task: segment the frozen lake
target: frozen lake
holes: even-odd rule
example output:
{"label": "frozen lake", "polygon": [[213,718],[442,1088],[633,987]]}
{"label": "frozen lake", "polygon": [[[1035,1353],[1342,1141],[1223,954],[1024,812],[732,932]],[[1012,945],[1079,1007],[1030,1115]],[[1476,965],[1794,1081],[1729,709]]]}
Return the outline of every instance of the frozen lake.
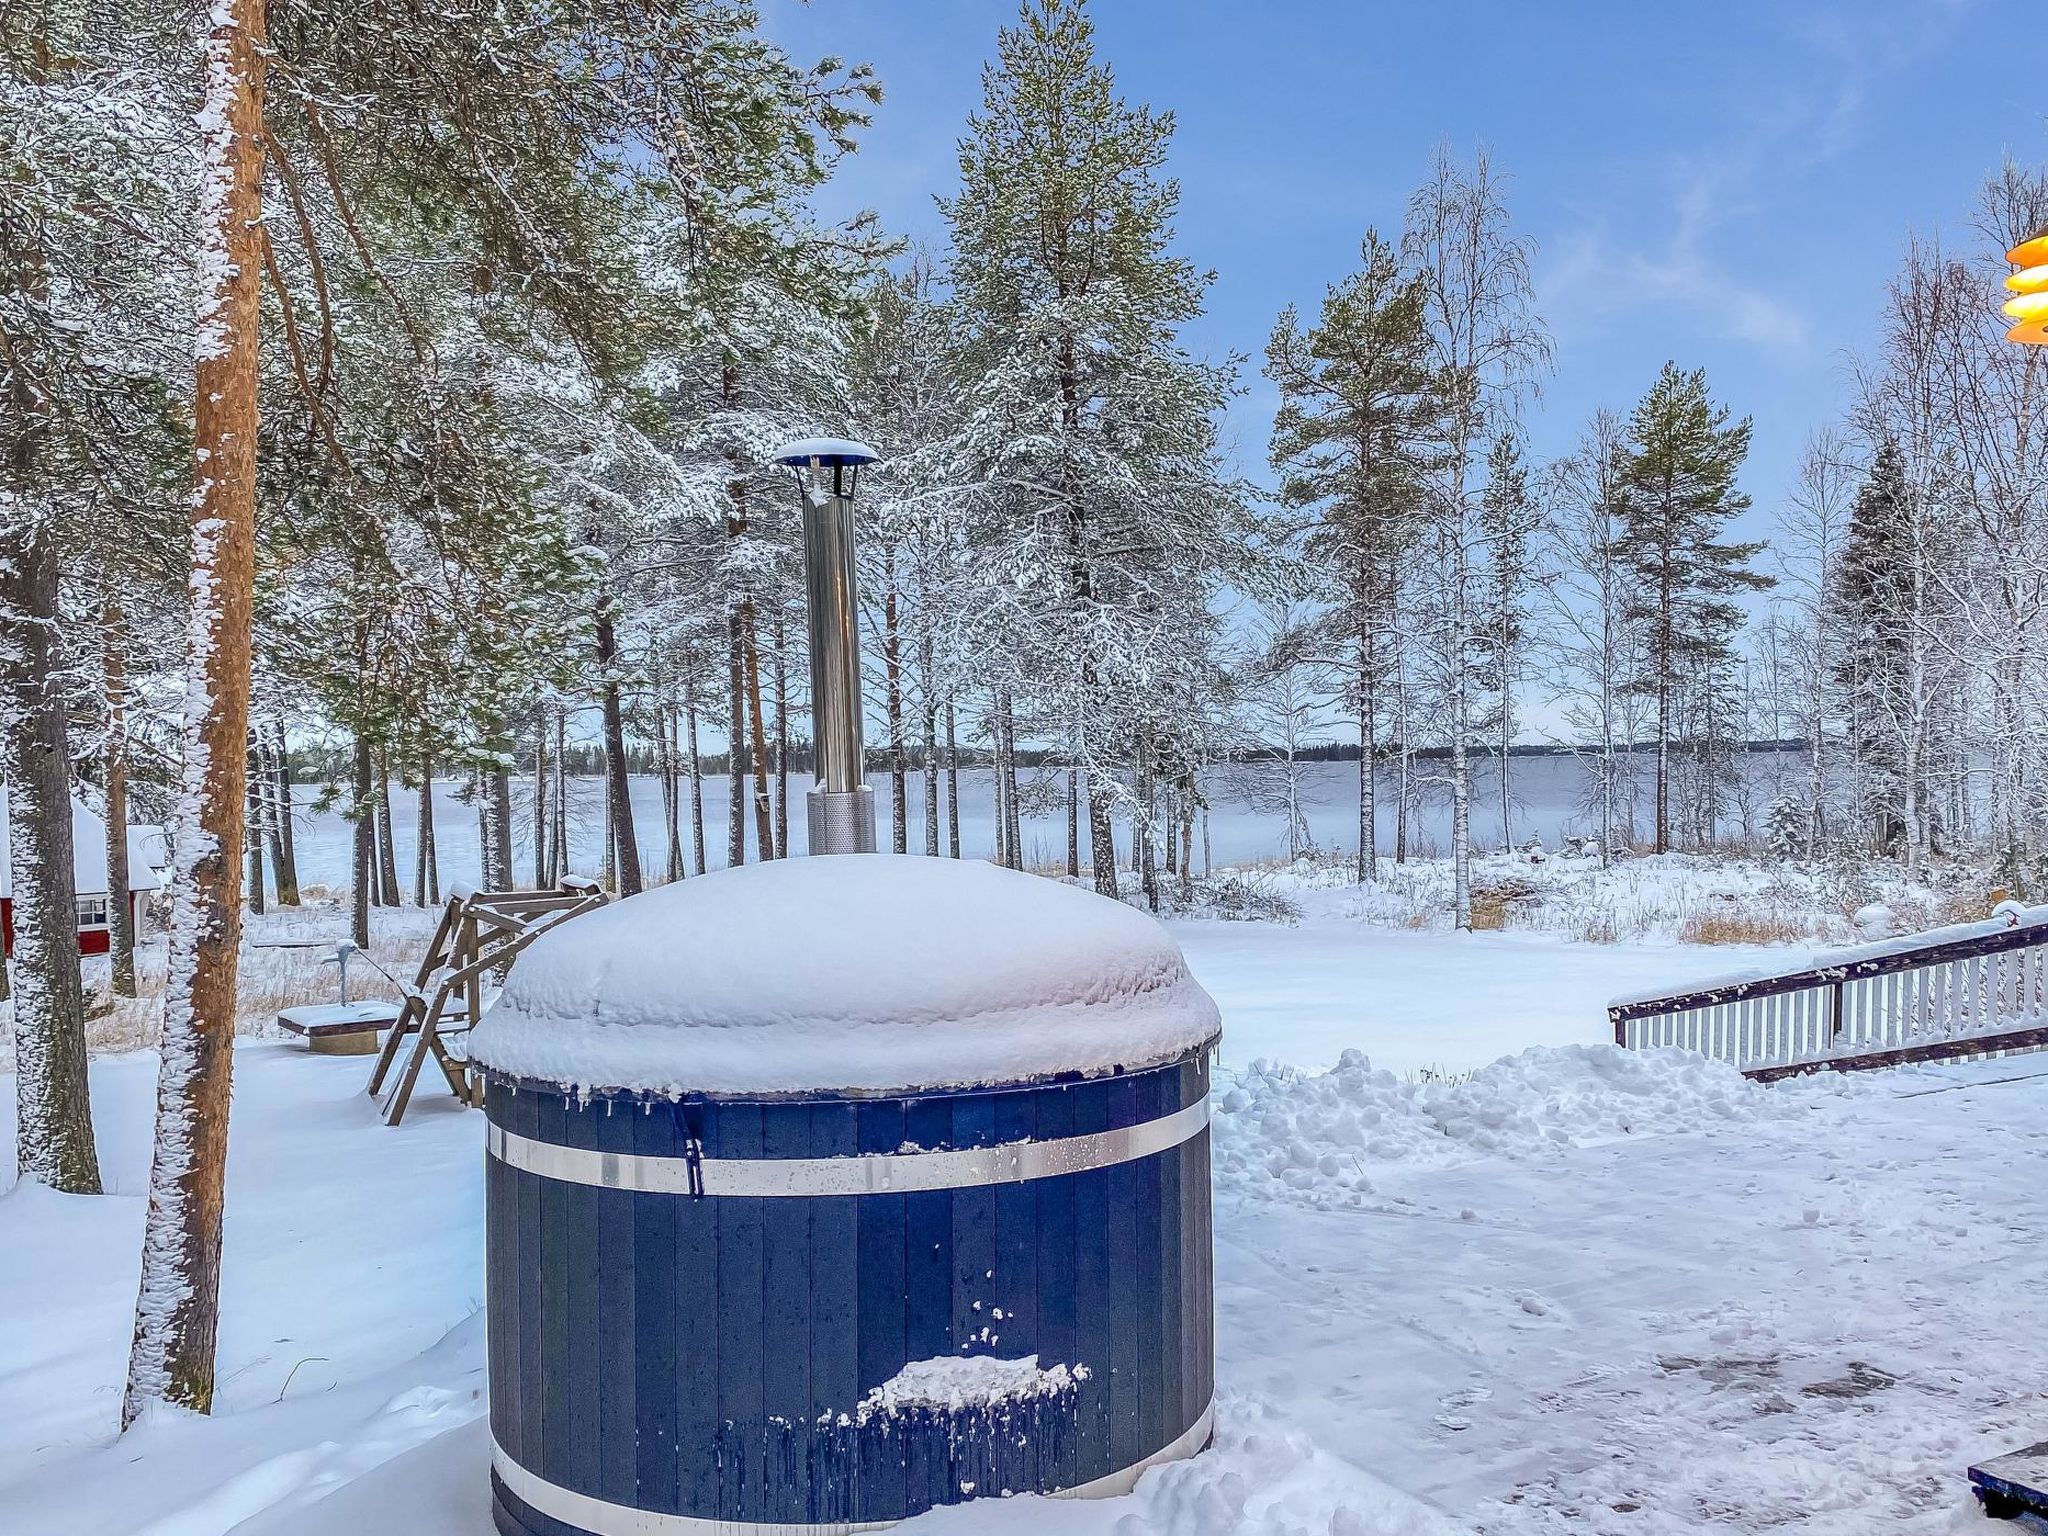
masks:
{"label": "frozen lake", "polygon": [[[1598,817],[1585,805],[1589,768],[1581,759],[1563,755],[1515,757],[1509,763],[1514,838],[1518,843],[1538,835],[1553,847],[1566,835],[1598,833]],[[1218,865],[1286,857],[1288,844],[1282,817],[1253,811],[1225,773],[1209,778],[1211,854]],[[1318,848],[1356,852],[1359,774],[1355,763],[1325,763],[1306,768],[1306,815]],[[299,862],[302,882],[341,885],[349,879],[351,830],[339,813],[314,809],[318,786],[299,786]],[[1026,863],[1035,866],[1063,862],[1066,845],[1064,772],[1026,770],[1024,829]],[[476,811],[452,782],[435,786],[436,837],[443,882],[477,879],[480,864]],[[989,857],[994,851],[993,775],[984,768],[960,773],[962,844],[967,857]],[[595,777],[570,781],[572,862],[579,871],[596,872],[604,791]],[[1759,823],[1780,781],[1803,771],[1798,753],[1761,751],[1743,759],[1749,831]],[[630,789],[643,866],[658,875],[663,855],[660,783],[653,776],[634,776]],[[1425,857],[1447,851],[1450,819],[1447,788],[1426,783],[1411,825],[1410,852]],[[1500,847],[1502,836],[1496,761],[1475,762],[1473,830],[1480,849]],[[393,816],[401,881],[409,890],[415,846],[417,792],[393,784]],[[728,783],[723,777],[705,780],[707,864],[725,865]],[[514,781],[514,854],[523,877],[531,877],[531,782]],[[1391,853],[1395,836],[1394,773],[1383,765],[1379,771],[1378,847]],[[791,780],[790,835],[795,851],[804,851],[804,795],[810,780],[804,775]],[[921,773],[909,776],[909,848],[924,852]],[[889,844],[889,782],[878,773],[873,780],[882,846]],[[1646,816],[1650,798],[1649,763],[1640,762],[1638,802]],[[691,853],[686,793],[683,833],[686,860]],[[1128,851],[1128,826],[1118,822],[1119,850]],[[1442,764],[1422,763],[1423,776],[1442,771]],[[756,856],[749,817],[748,858]]]}

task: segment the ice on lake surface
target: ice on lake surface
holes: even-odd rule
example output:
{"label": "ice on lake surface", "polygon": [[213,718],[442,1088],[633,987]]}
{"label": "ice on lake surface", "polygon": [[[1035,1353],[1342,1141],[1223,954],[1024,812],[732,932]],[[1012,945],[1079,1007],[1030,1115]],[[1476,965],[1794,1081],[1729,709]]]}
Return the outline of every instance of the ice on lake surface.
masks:
{"label": "ice on lake surface", "polygon": [[[1587,803],[1591,765],[1571,755],[1525,755],[1508,761],[1514,840],[1518,845],[1534,835],[1554,847],[1566,836],[1597,834],[1600,819]],[[1211,803],[1210,857],[1218,866],[1286,857],[1289,845],[1280,816],[1252,812],[1219,773],[1205,781]],[[1318,848],[1355,852],[1358,834],[1359,776],[1356,762],[1314,763],[1304,769],[1306,817]],[[1067,845],[1064,769],[1024,770],[1023,840],[1027,866],[1063,864]],[[298,787],[300,879],[339,886],[349,879],[351,826],[337,812],[313,809],[319,787]],[[454,782],[440,781],[435,794],[436,843],[443,882],[474,878],[478,865],[477,811]],[[1803,773],[1803,757],[1792,751],[1764,751],[1743,757],[1743,788],[1731,830],[1759,825],[1779,783]],[[967,857],[990,857],[994,850],[994,776],[984,768],[960,772],[961,849]],[[604,800],[603,782],[592,776],[569,781],[572,864],[587,871],[597,865]],[[665,858],[660,781],[638,774],[629,783],[642,866],[658,874]],[[1426,858],[1448,851],[1450,812],[1444,785],[1424,783],[1410,828],[1410,853]],[[1473,764],[1473,828],[1480,849],[1501,846],[1498,762],[1481,758]],[[723,776],[704,780],[707,867],[725,866],[728,782]],[[393,782],[394,839],[402,878],[408,882],[414,857],[417,793]],[[1393,852],[1396,826],[1394,769],[1383,763],[1378,772],[1377,844],[1382,852]],[[531,862],[531,779],[514,780],[514,852],[523,869]],[[908,848],[924,852],[923,774],[908,775]],[[793,852],[804,852],[806,776],[791,776],[789,834]],[[881,846],[890,844],[890,784],[884,771],[871,768]],[[1649,762],[1637,758],[1638,804],[1646,812],[1650,796]],[[692,856],[687,785],[681,822],[685,860]],[[746,806],[748,858],[757,856],[751,807]],[[1418,772],[1427,780],[1442,773],[1446,765],[1423,759]],[[1118,817],[1118,847],[1128,855],[1128,826]],[[943,786],[941,790],[941,839],[946,836]]]}

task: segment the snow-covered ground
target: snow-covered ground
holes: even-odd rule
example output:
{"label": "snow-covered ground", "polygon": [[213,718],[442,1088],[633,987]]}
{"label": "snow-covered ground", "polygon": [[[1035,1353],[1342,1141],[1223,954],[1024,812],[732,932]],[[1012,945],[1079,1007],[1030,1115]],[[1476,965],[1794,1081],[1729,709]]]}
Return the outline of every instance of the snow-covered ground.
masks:
{"label": "snow-covered ground", "polygon": [[[1185,922],[1174,929],[1225,1013],[1228,1092],[1216,1127],[1219,1369],[1222,1402],[1217,1449],[1105,1504],[984,1503],[923,1518],[925,1536],[1362,1536],[1382,1532],[1942,1531],[1974,1523],[1961,1472],[1971,1459],[2048,1437],[2047,1057],[1760,1090],[1695,1059],[1630,1057],[1598,1044],[1607,994],[1741,962],[1726,948],[1568,944],[1551,935],[1404,933],[1313,912],[1296,926]],[[401,1130],[384,1129],[361,1090],[367,1064],[255,1039],[238,1051],[217,1416],[160,1417],[114,1439],[142,1215],[153,1060],[140,1052],[97,1061],[94,1102],[110,1197],[76,1200],[26,1186],[0,1197],[0,1531],[28,1536],[354,1536],[363,1531],[479,1536],[488,1531],[481,1302],[481,1118],[424,1092]],[[0,1147],[12,1148],[10,1091],[0,1096]],[[1431,1064],[1477,1074],[1451,1083],[1417,1074]]]}

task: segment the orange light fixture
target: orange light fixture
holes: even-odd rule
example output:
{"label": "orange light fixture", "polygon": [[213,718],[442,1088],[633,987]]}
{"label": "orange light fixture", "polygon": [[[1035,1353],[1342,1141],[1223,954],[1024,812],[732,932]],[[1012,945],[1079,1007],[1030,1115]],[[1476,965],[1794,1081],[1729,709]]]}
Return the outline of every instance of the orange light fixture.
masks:
{"label": "orange light fixture", "polygon": [[2023,344],[2048,345],[2048,230],[2017,245],[2007,252],[2007,259],[2017,270],[2005,279],[2005,287],[2015,296],[2004,303],[2002,312],[2017,323],[2007,332],[2007,340]]}

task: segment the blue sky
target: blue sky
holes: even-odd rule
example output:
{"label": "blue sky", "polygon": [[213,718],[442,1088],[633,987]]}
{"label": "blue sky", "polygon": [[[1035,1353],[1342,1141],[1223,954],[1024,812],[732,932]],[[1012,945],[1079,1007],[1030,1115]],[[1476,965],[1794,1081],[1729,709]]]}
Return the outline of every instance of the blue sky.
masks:
{"label": "blue sky", "polygon": [[[1172,169],[1182,182],[1181,251],[1217,274],[1207,317],[1187,337],[1199,353],[1257,352],[1287,302],[1312,310],[1326,285],[1351,270],[1366,226],[1392,230],[1434,144],[1487,145],[1507,173],[1517,226],[1536,240],[1538,301],[1556,339],[1557,367],[1529,424],[1539,456],[1563,452],[1595,406],[1629,407],[1667,357],[1705,369],[1719,398],[1757,422],[1747,481],[1758,535],[1788,484],[1807,431],[1838,413],[1848,391],[1851,352],[1866,343],[1886,281],[1909,230],[1965,240],[1975,186],[2005,155],[2048,160],[2048,84],[2028,55],[2044,36],[2039,5],[1890,0],[1674,5],[1659,3],[1341,3],[1337,0],[1095,0],[1097,42],[1126,96],[1178,114]],[[934,195],[952,190],[957,136],[980,98],[980,69],[1015,6],[998,0],[767,0],[766,27],[803,61],[828,52],[872,61],[889,92],[873,128],[824,201],[829,213],[872,206],[895,232],[942,243]],[[1251,366],[1225,434],[1244,471],[1263,481],[1272,394]]]}

